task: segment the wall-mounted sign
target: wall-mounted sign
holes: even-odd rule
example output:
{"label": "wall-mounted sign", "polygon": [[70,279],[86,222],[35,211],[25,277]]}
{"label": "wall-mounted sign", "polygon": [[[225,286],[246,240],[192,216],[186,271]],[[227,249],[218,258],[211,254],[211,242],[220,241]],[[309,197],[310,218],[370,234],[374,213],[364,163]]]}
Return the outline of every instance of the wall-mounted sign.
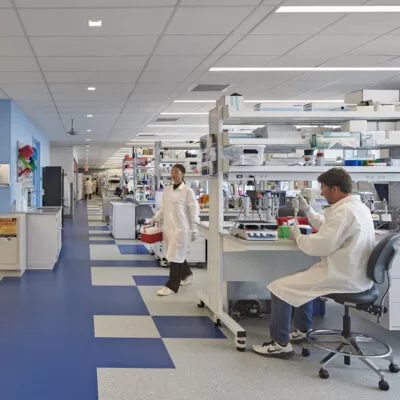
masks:
{"label": "wall-mounted sign", "polygon": [[9,185],[10,183],[10,165],[8,164],[0,164],[0,186],[5,185]]}
{"label": "wall-mounted sign", "polygon": [[89,170],[89,166],[84,166],[84,172],[88,172]]}
{"label": "wall-mounted sign", "polygon": [[17,237],[17,219],[15,218],[0,218],[0,237],[5,237],[9,238],[12,237]]}

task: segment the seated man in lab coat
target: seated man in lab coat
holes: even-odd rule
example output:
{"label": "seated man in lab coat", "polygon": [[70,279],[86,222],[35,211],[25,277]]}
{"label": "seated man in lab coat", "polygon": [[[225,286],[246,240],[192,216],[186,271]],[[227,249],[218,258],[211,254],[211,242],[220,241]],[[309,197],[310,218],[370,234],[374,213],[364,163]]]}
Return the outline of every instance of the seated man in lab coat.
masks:
{"label": "seated man in lab coat", "polygon": [[[319,232],[311,235],[302,235],[297,225],[291,227],[291,238],[296,241],[300,250],[309,255],[321,257],[321,261],[303,271],[279,279],[268,285],[271,295],[271,319],[270,332],[271,340],[261,345],[253,346],[253,351],[262,356],[283,358],[287,359],[294,356],[294,351],[290,342],[298,342],[305,339],[307,334],[312,328],[313,300],[319,297],[333,293],[356,293],[370,289],[373,283],[366,275],[368,259],[375,245],[375,236],[374,227],[370,211],[361,201],[359,196],[351,195],[352,189],[352,180],[350,176],[343,168],[333,168],[319,176],[318,180],[321,185],[321,193],[330,205],[323,216],[315,212],[304,199],[300,197],[300,210],[304,211],[312,224]],[[294,331],[290,332],[292,307],[294,307]]]}

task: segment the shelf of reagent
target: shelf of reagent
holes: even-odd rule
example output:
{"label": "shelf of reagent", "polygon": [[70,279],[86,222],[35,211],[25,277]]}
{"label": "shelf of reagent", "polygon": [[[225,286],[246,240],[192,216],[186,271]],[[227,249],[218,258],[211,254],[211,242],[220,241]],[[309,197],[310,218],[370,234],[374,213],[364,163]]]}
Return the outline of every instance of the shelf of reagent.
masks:
{"label": "shelf of reagent", "polygon": [[187,162],[192,162],[196,161],[197,162],[201,162],[201,159],[195,158],[192,159],[188,158],[187,159],[175,160],[160,160],[160,164],[177,164]]}
{"label": "shelf of reagent", "polygon": [[[282,181],[307,180],[317,180],[318,176],[329,169],[333,168],[333,166],[326,166],[322,167],[312,166],[234,166],[229,168],[228,175],[229,182],[250,180],[254,179],[259,180]],[[352,177],[354,181],[365,182],[400,182],[400,167],[363,167],[343,167]]]}
{"label": "shelf of reagent", "polygon": [[268,149],[268,147],[284,149],[285,148],[291,148],[289,149],[298,148],[300,149],[305,148],[310,148],[310,139],[297,138],[287,137],[282,138],[286,140],[291,142],[285,142],[281,139],[271,139],[257,138],[239,139],[231,138],[223,144],[226,146],[233,146],[238,145],[242,146],[255,145],[265,145]]}
{"label": "shelf of reagent", "polygon": [[223,123],[229,125],[250,125],[283,124],[297,124],[304,123],[317,125],[321,123],[339,123],[344,121],[355,120],[380,121],[396,121],[400,120],[400,112],[374,112],[352,111],[264,111],[236,111],[225,105],[223,112]]}
{"label": "shelf of reagent", "polygon": [[[185,179],[202,180],[208,180],[211,178],[208,176],[196,174],[192,174],[188,173],[186,174],[185,175]],[[169,178],[172,176],[169,174],[161,174],[161,177],[164,178]]]}

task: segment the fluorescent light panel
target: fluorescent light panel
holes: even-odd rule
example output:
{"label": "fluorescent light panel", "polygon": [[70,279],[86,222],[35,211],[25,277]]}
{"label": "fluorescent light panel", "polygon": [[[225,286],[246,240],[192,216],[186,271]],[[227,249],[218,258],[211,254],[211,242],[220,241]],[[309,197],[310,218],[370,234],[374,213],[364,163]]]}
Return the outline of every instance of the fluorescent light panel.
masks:
{"label": "fluorescent light panel", "polygon": [[400,71],[400,67],[212,67],[208,70],[211,72],[383,72]]}
{"label": "fluorescent light panel", "polygon": [[344,103],[344,100],[317,100],[298,100],[295,99],[291,100],[244,100],[245,103],[294,103],[292,104],[309,103],[315,102],[324,103]]}
{"label": "fluorescent light panel", "polygon": [[88,26],[91,27],[101,27],[102,25],[102,20],[89,20],[88,22]]}
{"label": "fluorescent light panel", "polygon": [[173,125],[159,125],[156,124],[152,125],[147,125],[147,127],[151,127],[156,128],[154,127],[163,128],[176,128],[174,127],[181,128],[208,128],[209,126],[208,124],[202,125],[181,125],[177,124]]}
{"label": "fluorescent light panel", "polygon": [[208,70],[211,72],[344,72],[342,71],[351,72],[383,72],[400,71],[400,67],[212,67]]}
{"label": "fluorescent light panel", "polygon": [[174,103],[214,103],[217,101],[215,100],[174,100]]}
{"label": "fluorescent light panel", "polygon": [[93,115],[91,114],[87,114],[86,117],[89,118],[93,118]]}
{"label": "fluorescent light panel", "polygon": [[86,89],[89,91],[96,91],[96,87],[92,86],[91,86]]}
{"label": "fluorescent light panel", "polygon": [[400,6],[382,5],[384,6],[284,6],[277,9],[276,13],[391,13],[395,12],[396,13],[400,12]]}
{"label": "fluorescent light panel", "polygon": [[138,133],[137,136],[180,136],[184,135],[189,136],[199,136],[207,134],[203,132],[199,133],[190,133],[186,132],[176,133],[171,132],[153,133],[147,133],[143,132],[145,133]]}

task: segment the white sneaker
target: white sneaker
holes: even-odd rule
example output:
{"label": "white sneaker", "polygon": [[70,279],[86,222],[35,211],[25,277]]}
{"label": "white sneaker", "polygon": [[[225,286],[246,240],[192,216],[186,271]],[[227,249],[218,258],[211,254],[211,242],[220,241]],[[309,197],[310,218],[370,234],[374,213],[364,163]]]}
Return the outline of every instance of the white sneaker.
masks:
{"label": "white sneaker", "polygon": [[157,291],[157,295],[160,296],[168,296],[176,293],[167,287],[164,287],[162,288],[161,289]]}
{"label": "white sneaker", "polygon": [[263,345],[253,345],[252,350],[256,353],[265,357],[272,357],[285,359],[289,359],[293,357],[295,353],[290,343],[289,342],[286,346],[282,346],[275,341],[272,341],[261,344]]}
{"label": "white sneaker", "polygon": [[293,343],[297,343],[302,342],[307,340],[307,335],[313,330],[311,329],[310,329],[305,332],[303,332],[298,329],[296,329],[290,333],[290,341]]}
{"label": "white sneaker", "polygon": [[188,276],[183,280],[181,280],[180,285],[183,286],[187,286],[191,284],[192,284],[193,280],[193,274],[192,274]]}

